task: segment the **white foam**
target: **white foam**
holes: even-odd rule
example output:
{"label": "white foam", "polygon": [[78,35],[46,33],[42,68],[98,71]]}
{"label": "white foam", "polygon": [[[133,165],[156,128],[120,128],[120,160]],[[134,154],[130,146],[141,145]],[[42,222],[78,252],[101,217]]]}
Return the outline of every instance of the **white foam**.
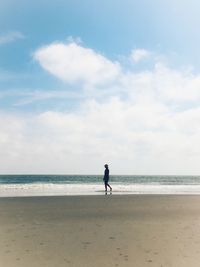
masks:
{"label": "white foam", "polygon": [[[48,196],[71,195],[101,195],[105,194],[104,189],[104,184],[62,184],[36,183],[34,184],[4,184],[0,185],[0,197],[7,197],[30,196]],[[157,185],[125,184],[118,184],[112,183],[113,190],[113,194],[174,194],[191,194],[196,195],[200,194],[200,185]]]}

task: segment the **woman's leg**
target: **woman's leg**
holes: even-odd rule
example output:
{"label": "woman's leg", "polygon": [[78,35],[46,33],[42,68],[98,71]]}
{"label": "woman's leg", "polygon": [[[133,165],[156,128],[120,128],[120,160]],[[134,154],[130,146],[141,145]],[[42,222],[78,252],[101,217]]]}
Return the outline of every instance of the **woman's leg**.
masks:
{"label": "woman's leg", "polygon": [[105,186],[105,190],[107,193],[107,182],[106,181],[104,182]]}
{"label": "woman's leg", "polygon": [[110,189],[110,191],[112,191],[112,187],[107,183],[107,185]]}

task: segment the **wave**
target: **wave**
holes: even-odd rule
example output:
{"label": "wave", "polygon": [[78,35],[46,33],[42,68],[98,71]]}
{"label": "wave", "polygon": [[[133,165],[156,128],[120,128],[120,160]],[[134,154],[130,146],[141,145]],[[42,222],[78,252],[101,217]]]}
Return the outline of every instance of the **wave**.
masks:
{"label": "wave", "polygon": [[[48,196],[87,195],[104,195],[104,187],[102,183],[78,184],[65,184],[43,183],[36,183],[30,184],[2,184],[0,187],[0,197],[10,197],[33,196]],[[116,183],[112,183],[113,191],[112,193],[117,195],[140,194],[170,194],[174,195],[183,194],[197,195],[200,194],[200,185],[171,185],[149,184],[131,184],[127,183],[125,184]]]}

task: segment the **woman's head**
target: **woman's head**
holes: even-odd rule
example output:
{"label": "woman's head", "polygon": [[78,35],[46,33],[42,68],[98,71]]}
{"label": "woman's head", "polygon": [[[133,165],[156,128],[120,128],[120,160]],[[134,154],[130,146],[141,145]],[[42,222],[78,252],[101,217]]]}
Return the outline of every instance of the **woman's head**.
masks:
{"label": "woman's head", "polygon": [[108,168],[108,164],[105,164],[104,167],[107,168]]}

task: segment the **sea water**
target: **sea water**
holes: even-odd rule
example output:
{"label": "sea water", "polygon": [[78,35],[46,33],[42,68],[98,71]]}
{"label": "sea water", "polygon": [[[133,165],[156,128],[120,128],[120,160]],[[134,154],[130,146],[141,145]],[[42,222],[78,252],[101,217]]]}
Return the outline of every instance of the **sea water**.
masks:
{"label": "sea water", "polygon": [[[104,194],[104,187],[102,175],[0,175],[0,197],[15,196],[40,196],[63,195],[100,195]],[[111,175],[109,182],[113,189],[112,194],[200,194],[200,176],[185,176],[141,175]]]}

